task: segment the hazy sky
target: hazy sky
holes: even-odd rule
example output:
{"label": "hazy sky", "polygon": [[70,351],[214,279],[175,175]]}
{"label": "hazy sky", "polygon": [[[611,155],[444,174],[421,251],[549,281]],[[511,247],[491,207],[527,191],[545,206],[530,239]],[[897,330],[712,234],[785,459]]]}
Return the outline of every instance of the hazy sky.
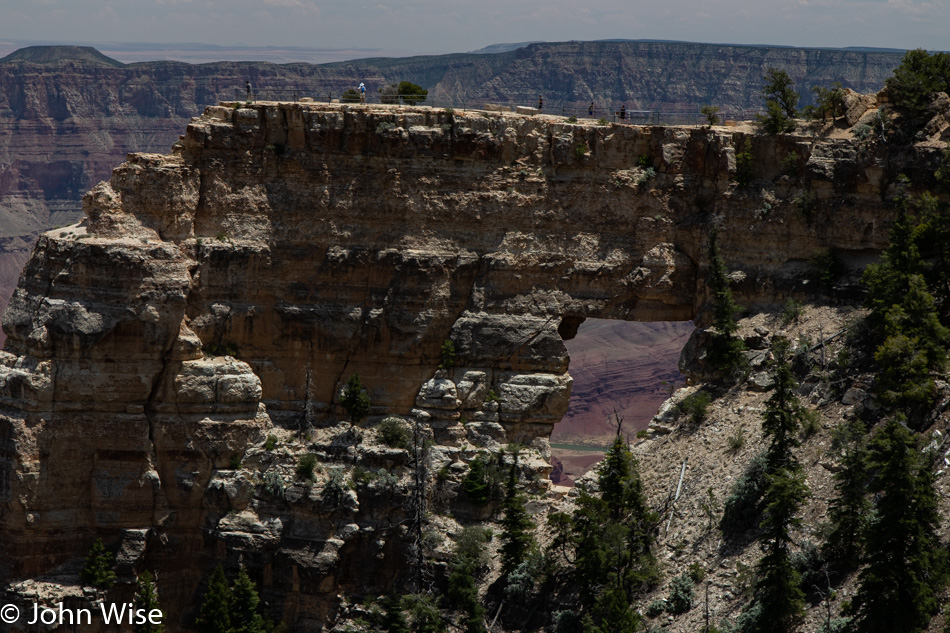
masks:
{"label": "hazy sky", "polygon": [[323,48],[365,47],[426,53],[462,52],[501,42],[583,40],[617,38],[814,46],[867,46],[950,50],[950,0],[547,0],[543,2],[519,0],[0,0],[0,38],[80,42],[197,42],[230,46],[299,46]]}

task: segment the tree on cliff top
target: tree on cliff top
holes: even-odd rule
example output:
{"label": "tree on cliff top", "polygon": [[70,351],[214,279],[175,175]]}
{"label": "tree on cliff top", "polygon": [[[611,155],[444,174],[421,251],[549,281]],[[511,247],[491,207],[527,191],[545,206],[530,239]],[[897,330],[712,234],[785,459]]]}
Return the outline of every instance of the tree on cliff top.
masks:
{"label": "tree on cliff top", "polygon": [[757,117],[767,133],[772,134],[794,131],[795,127],[794,119],[797,114],[797,106],[799,99],[799,94],[794,90],[792,81],[785,71],[770,67],[766,71],[762,95],[765,99],[766,114]]}
{"label": "tree on cliff top", "polygon": [[934,93],[941,92],[950,93],[950,53],[938,52],[931,54],[921,48],[906,53],[901,63],[894,71],[893,76],[884,81],[889,97],[894,104],[914,115],[921,113],[929,104]]}

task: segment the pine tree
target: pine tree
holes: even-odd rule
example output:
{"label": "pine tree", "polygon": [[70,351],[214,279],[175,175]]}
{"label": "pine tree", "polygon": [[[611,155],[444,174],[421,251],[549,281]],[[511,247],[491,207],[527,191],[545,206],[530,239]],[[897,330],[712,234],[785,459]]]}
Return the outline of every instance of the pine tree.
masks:
{"label": "pine tree", "polygon": [[82,583],[104,589],[110,588],[116,582],[116,575],[113,569],[114,565],[114,554],[106,549],[101,538],[97,538],[88,552],[81,574]]}
{"label": "pine tree", "polygon": [[939,521],[931,464],[918,453],[914,436],[898,420],[891,420],[877,433],[871,443],[870,465],[875,474],[870,489],[878,498],[875,508],[875,518],[868,526],[865,538],[864,568],[859,575],[860,586],[853,603],[857,610],[857,632],[862,633],[889,633],[895,631],[918,633],[926,629],[932,617],[938,610],[937,594],[944,579],[939,540],[935,532]]}
{"label": "pine tree", "polygon": [[232,633],[264,633],[265,629],[264,621],[260,611],[260,599],[256,587],[248,575],[245,567],[241,566],[231,592],[232,596],[231,607],[231,620],[233,624]]}
{"label": "pine tree", "polygon": [[822,554],[835,570],[846,573],[856,569],[863,552],[863,537],[867,522],[869,506],[866,493],[868,475],[867,462],[866,430],[860,421],[853,420],[840,426],[835,435],[834,447],[838,450],[841,470],[834,474],[836,496],[830,501],[828,512],[832,528]]}
{"label": "pine tree", "polygon": [[502,535],[501,557],[502,561],[502,577],[509,577],[525,559],[528,553],[536,544],[532,533],[536,526],[529,516],[525,508],[526,496],[517,489],[518,463],[518,453],[515,451],[507,483],[505,496],[502,506],[503,513],[502,526],[503,530]]}
{"label": "pine tree", "polygon": [[487,552],[486,544],[488,537],[484,530],[469,527],[463,530],[457,539],[449,576],[447,596],[450,604],[462,612],[461,624],[467,633],[484,633],[485,610],[480,601],[476,579],[481,573],[487,563]]}
{"label": "pine tree", "polygon": [[352,423],[357,424],[365,417],[369,414],[371,407],[371,402],[365,388],[358,375],[354,373],[348,380],[341,397],[341,403],[349,416]]}
{"label": "pine tree", "polygon": [[717,229],[713,228],[710,233],[709,251],[710,263],[708,285],[712,294],[713,308],[713,323],[715,331],[708,344],[707,354],[714,370],[725,378],[734,378],[745,370],[747,362],[743,354],[745,350],[744,342],[737,336],[738,328],[735,316],[739,309],[732,296],[726,267],[719,250]]}
{"label": "pine tree", "polygon": [[601,499],[582,492],[577,502],[577,508],[570,522],[570,543],[566,543],[567,537],[562,528],[556,537],[558,545],[574,550],[573,578],[578,586],[584,633],[637,631],[641,618],[632,603],[636,595],[654,586],[659,576],[656,561],[652,551],[653,535],[658,518],[647,503],[635,460],[618,426],[618,433],[599,468],[598,477]]}
{"label": "pine tree", "polygon": [[403,613],[402,598],[393,591],[384,599],[383,604],[384,613],[382,625],[387,633],[411,633],[409,626]]}
{"label": "pine tree", "polygon": [[219,565],[214,571],[207,587],[197,623],[197,629],[199,633],[232,633],[231,619],[232,593],[222,567]]}
{"label": "pine tree", "polygon": [[798,433],[804,412],[795,395],[796,384],[789,361],[789,345],[787,339],[778,339],[773,347],[775,362],[773,373],[772,393],[766,403],[766,410],[763,420],[763,432],[771,441],[766,453],[766,488],[763,497],[764,510],[761,524],[763,556],[757,566],[758,578],[754,590],[754,602],[750,611],[760,614],[754,624],[754,629],[763,633],[790,633],[804,617],[804,594],[800,588],[801,576],[790,561],[791,529],[801,526],[797,515],[808,494],[801,466],[793,452],[798,445]]}
{"label": "pine tree", "polygon": [[160,623],[152,623],[151,613],[155,610],[161,611],[159,601],[157,587],[152,574],[146,570],[138,577],[136,584],[136,592],[133,601],[134,607],[143,611],[146,617],[144,622],[133,624],[133,633],[164,633],[164,626],[161,622],[164,618],[164,612],[158,619]]}

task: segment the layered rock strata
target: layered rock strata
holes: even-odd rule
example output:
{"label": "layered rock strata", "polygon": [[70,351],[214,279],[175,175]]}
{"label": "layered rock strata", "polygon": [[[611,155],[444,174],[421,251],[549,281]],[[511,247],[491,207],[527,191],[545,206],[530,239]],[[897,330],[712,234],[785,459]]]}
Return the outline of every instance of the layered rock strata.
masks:
{"label": "layered rock strata", "polygon": [[[811,256],[828,249],[856,269],[880,251],[886,239],[891,211],[884,195],[899,172],[926,184],[938,151],[926,146],[898,152],[882,145],[791,136],[759,137],[738,129],[572,125],[552,118],[404,108],[269,103],[246,107],[211,107],[191,124],[171,155],[135,154],[84,197],[85,221],[41,236],[3,319],[7,342],[0,364],[0,573],[11,582],[54,574],[71,577],[95,535],[122,549],[127,572],[158,568],[163,601],[178,630],[192,625],[200,589],[215,561],[249,562],[278,615],[298,631],[332,621],[340,592],[385,591],[399,574],[410,550],[411,455],[374,442],[368,428],[388,414],[416,424],[434,441],[429,465],[457,481],[477,452],[522,443],[530,468],[545,469],[551,427],[566,411],[571,382],[564,343],[586,317],[638,320],[704,320],[707,229],[716,221],[739,299],[747,305],[779,301],[804,288],[803,273]],[[341,387],[356,372],[367,387],[373,406],[368,422],[350,426],[340,405]],[[735,156],[748,142],[755,159],[752,184],[743,190],[734,185]],[[338,479],[355,464],[387,473],[349,490]],[[293,467],[302,450],[317,455],[322,463],[313,485]],[[261,447],[271,433],[289,447],[275,453]],[[442,350],[447,339],[454,343],[455,361]]]}

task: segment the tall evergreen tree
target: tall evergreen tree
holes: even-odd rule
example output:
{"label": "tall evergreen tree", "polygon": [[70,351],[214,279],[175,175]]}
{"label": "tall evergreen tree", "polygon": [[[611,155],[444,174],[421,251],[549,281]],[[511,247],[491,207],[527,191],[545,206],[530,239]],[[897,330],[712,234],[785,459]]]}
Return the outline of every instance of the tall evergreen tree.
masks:
{"label": "tall evergreen tree", "polygon": [[770,441],[766,456],[766,489],[763,496],[764,512],[760,526],[763,531],[761,546],[764,553],[757,566],[758,577],[754,590],[754,601],[750,612],[758,615],[749,623],[753,631],[764,633],[790,633],[804,617],[804,594],[800,588],[801,578],[791,561],[790,548],[792,542],[791,529],[800,526],[799,511],[808,494],[801,466],[792,450],[798,446],[798,433],[804,412],[795,395],[796,384],[789,361],[789,342],[785,339],[778,339],[773,346],[775,361],[771,390],[763,420],[763,431]]}
{"label": "tall evergreen tree", "polygon": [[197,623],[197,629],[199,633],[231,633],[231,616],[232,594],[223,568],[219,565],[213,573],[207,587]]}
{"label": "tall evergreen tree", "polygon": [[506,488],[506,492],[502,507],[503,512],[502,527],[503,528],[501,553],[503,577],[509,577],[525,559],[531,549],[536,545],[534,537],[532,532],[536,526],[527,513],[525,506],[526,496],[517,489],[518,469],[518,451],[513,453],[513,463],[510,469]]}
{"label": "tall evergreen tree", "polygon": [[254,583],[247,574],[246,568],[242,565],[232,588],[231,619],[233,625],[232,633],[264,633],[266,627],[260,611],[260,598]]}
{"label": "tall evergreen tree", "polygon": [[559,517],[556,522],[556,546],[573,554],[572,578],[577,588],[580,611],[579,624],[584,633],[632,633],[640,628],[640,616],[632,604],[636,595],[654,586],[658,579],[657,564],[652,550],[654,533],[658,518],[647,503],[635,458],[618,429],[618,433],[599,468],[598,480],[601,498],[583,492],[579,498],[576,510],[571,518]]}
{"label": "tall evergreen tree", "polygon": [[393,591],[384,599],[383,604],[384,613],[382,625],[387,633],[412,633],[403,613],[403,606],[401,597]]}
{"label": "tall evergreen tree", "polygon": [[707,349],[707,356],[714,370],[725,378],[733,379],[746,369],[747,362],[743,354],[745,350],[744,342],[737,336],[738,326],[735,316],[740,309],[733,299],[729,284],[728,273],[718,245],[718,231],[715,227],[711,230],[709,245],[710,266],[708,276],[708,286],[712,294],[713,310],[713,323],[715,331],[709,342]]}
{"label": "tall evergreen tree", "polygon": [[164,612],[157,623],[152,623],[150,615],[152,611],[157,610],[161,611],[156,583],[151,573],[146,570],[136,580],[136,592],[133,601],[134,607],[143,611],[146,615],[145,621],[133,625],[133,633],[164,633],[164,626],[161,622],[164,618]]}
{"label": "tall evergreen tree", "polygon": [[857,610],[857,632],[862,633],[918,633],[926,629],[932,617],[938,610],[937,594],[944,579],[943,565],[936,530],[939,519],[931,464],[919,454],[914,436],[898,420],[891,420],[877,433],[871,443],[870,465],[875,474],[869,490],[878,494],[874,518],[868,525],[865,540],[864,568],[859,575],[860,586],[853,603]]}
{"label": "tall evergreen tree", "polygon": [[841,469],[833,475],[836,496],[829,503],[828,513],[832,528],[823,550],[824,557],[838,573],[847,573],[857,568],[863,551],[863,538],[868,516],[869,504],[866,494],[868,476],[866,431],[862,422],[853,419],[839,427],[835,434],[834,447],[837,451]]}

